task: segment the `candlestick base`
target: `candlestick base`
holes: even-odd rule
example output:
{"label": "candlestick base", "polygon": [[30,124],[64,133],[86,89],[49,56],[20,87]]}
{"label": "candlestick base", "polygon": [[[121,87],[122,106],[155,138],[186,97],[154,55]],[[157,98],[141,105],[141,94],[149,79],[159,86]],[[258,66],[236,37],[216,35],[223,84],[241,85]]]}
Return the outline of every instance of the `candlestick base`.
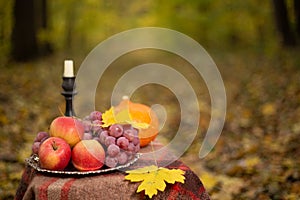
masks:
{"label": "candlestick base", "polygon": [[65,98],[66,103],[65,114],[63,115],[68,116],[75,116],[75,113],[73,107],[73,99],[77,92],[75,89],[75,77],[63,77],[63,81],[62,85],[63,91],[61,93]]}

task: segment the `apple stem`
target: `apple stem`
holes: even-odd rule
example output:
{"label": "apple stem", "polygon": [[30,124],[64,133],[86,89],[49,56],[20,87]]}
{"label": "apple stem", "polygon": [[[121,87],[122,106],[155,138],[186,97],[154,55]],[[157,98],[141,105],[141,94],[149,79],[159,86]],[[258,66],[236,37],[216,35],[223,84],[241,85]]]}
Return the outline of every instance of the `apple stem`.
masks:
{"label": "apple stem", "polygon": [[58,148],[57,144],[56,146],[56,141],[54,140],[52,144],[53,150],[57,150]]}

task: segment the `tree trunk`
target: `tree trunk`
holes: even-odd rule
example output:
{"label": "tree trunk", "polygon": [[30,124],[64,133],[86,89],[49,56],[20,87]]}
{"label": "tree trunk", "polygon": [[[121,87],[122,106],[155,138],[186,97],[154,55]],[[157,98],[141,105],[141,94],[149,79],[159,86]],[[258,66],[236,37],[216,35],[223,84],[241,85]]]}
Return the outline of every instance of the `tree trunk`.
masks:
{"label": "tree trunk", "polygon": [[276,24],[279,32],[281,36],[282,40],[284,46],[294,46],[296,45],[296,41],[294,36],[291,30],[288,17],[287,8],[285,0],[273,0],[274,11]]}
{"label": "tree trunk", "polygon": [[[37,31],[41,31],[46,32],[48,31],[48,7],[47,0],[35,0],[36,9],[35,10],[35,15]],[[53,51],[51,43],[50,44],[49,38],[43,38],[43,40],[42,41],[38,41],[39,53],[42,55],[47,55]]]}
{"label": "tree trunk", "polygon": [[296,23],[296,31],[299,39],[300,35],[300,1],[298,0],[294,0],[294,8]]}
{"label": "tree trunk", "polygon": [[37,31],[36,24],[35,26],[34,0],[15,0],[13,11],[14,24],[13,28],[11,41],[12,43],[11,55],[14,60],[19,61],[25,61],[33,58],[37,56],[38,52],[38,48],[36,35]]}

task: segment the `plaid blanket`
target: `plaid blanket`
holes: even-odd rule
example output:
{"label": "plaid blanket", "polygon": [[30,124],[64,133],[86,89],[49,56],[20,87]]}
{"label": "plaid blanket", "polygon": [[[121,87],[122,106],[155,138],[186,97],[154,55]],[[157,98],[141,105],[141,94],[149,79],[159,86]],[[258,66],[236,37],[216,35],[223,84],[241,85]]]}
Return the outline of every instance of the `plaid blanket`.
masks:
{"label": "plaid blanket", "polygon": [[[45,200],[53,199],[58,200],[107,199],[118,199],[122,200],[133,199],[149,199],[144,192],[136,193],[139,182],[135,183],[124,180],[125,173],[121,171],[115,171],[103,174],[83,176],[55,175],[39,173],[29,166],[26,166],[22,176],[22,178],[16,193],[15,200],[23,199],[26,200],[36,199]],[[164,192],[159,192],[151,198],[155,200],[160,199],[177,200],[195,200],[197,199],[206,200],[210,199],[201,181],[198,177],[189,167],[179,160],[176,160],[170,163],[172,155],[168,152],[162,152],[156,159],[157,166],[163,166],[172,169],[180,169],[185,171],[185,183],[168,184]],[[142,156],[139,160],[130,167],[132,169],[153,164],[153,159],[148,156]],[[155,148],[159,148],[160,144],[155,142],[153,145]],[[142,150],[147,151],[148,147]]]}

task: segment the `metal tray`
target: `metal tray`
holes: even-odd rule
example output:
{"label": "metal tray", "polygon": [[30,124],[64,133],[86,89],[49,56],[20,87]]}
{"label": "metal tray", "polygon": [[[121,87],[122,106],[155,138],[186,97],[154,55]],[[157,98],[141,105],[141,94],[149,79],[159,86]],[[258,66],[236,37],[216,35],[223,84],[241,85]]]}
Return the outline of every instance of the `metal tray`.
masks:
{"label": "metal tray", "polygon": [[39,166],[39,159],[38,155],[34,154],[30,156],[31,157],[25,159],[25,162],[30,166],[39,172],[55,174],[77,175],[82,175],[99,174],[121,169],[126,168],[133,164],[134,163],[139,159],[140,155],[138,152],[133,159],[127,163],[123,165],[118,165],[117,167],[111,168],[103,167],[105,168],[97,170],[89,171],[79,171],[74,168],[68,168],[67,166],[66,170],[61,171],[44,169]]}

